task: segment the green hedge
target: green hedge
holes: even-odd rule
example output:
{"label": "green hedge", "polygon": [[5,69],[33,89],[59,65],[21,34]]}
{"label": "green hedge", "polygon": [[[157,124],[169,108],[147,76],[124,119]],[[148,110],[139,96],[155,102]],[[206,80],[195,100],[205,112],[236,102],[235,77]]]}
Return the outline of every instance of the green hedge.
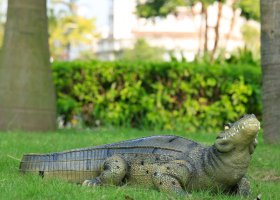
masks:
{"label": "green hedge", "polygon": [[117,126],[125,126],[141,128],[166,129],[182,129],[190,131],[195,131],[200,129],[210,131],[220,129],[224,123],[236,120],[245,113],[254,113],[261,117],[261,96],[260,92],[261,78],[261,71],[259,65],[247,64],[212,64],[176,62],[150,63],[104,62],[92,61],[88,62],[80,61],[74,61],[72,62],[57,62],[53,63],[53,73],[54,81],[56,86],[58,111],[59,115],[64,116],[65,122],[75,122],[75,118],[79,116],[85,125],[90,126],[110,125]]}

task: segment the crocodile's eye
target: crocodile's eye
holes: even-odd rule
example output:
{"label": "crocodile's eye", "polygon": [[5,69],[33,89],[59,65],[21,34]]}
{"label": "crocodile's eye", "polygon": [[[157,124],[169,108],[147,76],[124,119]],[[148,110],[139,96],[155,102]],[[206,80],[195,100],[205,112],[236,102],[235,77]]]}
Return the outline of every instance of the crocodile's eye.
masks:
{"label": "crocodile's eye", "polygon": [[230,129],[232,125],[231,123],[226,123],[224,126],[224,130]]}

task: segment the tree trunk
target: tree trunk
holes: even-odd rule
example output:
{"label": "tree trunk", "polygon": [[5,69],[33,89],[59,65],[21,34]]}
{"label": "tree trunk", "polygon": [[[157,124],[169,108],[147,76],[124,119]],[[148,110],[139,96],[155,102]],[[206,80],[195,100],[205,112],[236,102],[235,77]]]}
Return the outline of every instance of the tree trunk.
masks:
{"label": "tree trunk", "polygon": [[199,56],[201,55],[201,51],[203,38],[203,23],[204,15],[205,15],[203,7],[202,8],[200,13],[201,19],[201,21],[199,29],[199,41],[198,50],[196,54],[198,56]]}
{"label": "tree trunk", "polygon": [[202,4],[202,10],[204,11],[202,11],[205,15],[205,25],[204,40],[204,53],[205,55],[208,51],[208,8],[207,6]]}
{"label": "tree trunk", "polygon": [[276,0],[261,0],[261,54],[263,77],[263,84],[262,88],[263,92],[263,110],[264,132],[264,138],[265,142],[270,143],[275,143],[280,142],[280,122],[279,124],[280,116],[280,58],[279,54],[280,50],[280,11],[280,1]]}
{"label": "tree trunk", "polygon": [[2,54],[0,61],[0,130],[15,130],[38,131],[43,131],[54,130],[56,127],[56,105],[54,87],[52,80],[49,58],[48,35],[46,9],[46,0],[8,0],[7,24],[6,24]]}
{"label": "tree trunk", "polygon": [[219,32],[220,28],[220,21],[222,16],[222,12],[223,4],[221,1],[222,0],[219,0],[218,3],[218,10],[217,19],[217,23],[215,27],[215,38],[214,45],[211,56],[211,60],[213,60],[215,55],[216,50],[217,50],[219,38],[220,38]]}

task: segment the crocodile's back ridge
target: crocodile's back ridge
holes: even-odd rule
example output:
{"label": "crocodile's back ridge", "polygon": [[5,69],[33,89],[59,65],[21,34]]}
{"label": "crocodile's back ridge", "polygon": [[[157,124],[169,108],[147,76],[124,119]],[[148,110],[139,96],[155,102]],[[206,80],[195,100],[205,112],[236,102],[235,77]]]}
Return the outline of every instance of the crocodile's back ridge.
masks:
{"label": "crocodile's back ridge", "polygon": [[187,152],[193,148],[201,145],[191,140],[186,139],[182,137],[170,135],[162,135],[158,136],[155,136],[139,138],[137,139],[114,143],[100,146],[96,147],[97,148],[129,148],[131,147],[148,148],[167,149],[171,151],[172,150],[175,152]]}

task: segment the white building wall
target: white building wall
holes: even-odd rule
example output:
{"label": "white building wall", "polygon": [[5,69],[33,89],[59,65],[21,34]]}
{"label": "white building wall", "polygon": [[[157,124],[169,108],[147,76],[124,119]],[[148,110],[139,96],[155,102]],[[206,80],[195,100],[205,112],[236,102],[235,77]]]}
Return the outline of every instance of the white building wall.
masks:
{"label": "white building wall", "polygon": [[114,13],[113,32],[114,37],[116,40],[133,38],[133,35],[131,31],[132,27],[137,23],[137,20],[134,14],[133,14],[135,9],[136,3],[134,0],[114,0],[113,13]]}
{"label": "white building wall", "polygon": [[[107,14],[109,21],[107,29],[103,27],[103,32],[102,37],[97,46],[97,53],[103,60],[114,59],[114,52],[126,48],[132,48],[137,38],[144,38],[153,46],[157,46],[180,53],[183,52],[183,54],[187,56],[187,59],[193,59],[195,54],[200,50],[203,51],[204,39],[204,31],[205,23],[204,18],[200,15],[201,5],[197,4],[191,11],[190,8],[179,8],[179,14],[176,16],[170,15],[163,19],[158,17],[153,20],[140,19],[134,14],[135,12],[136,0],[102,0],[112,5],[110,7]],[[224,5],[222,12],[222,17],[220,23],[220,37],[218,47],[231,51],[244,45],[241,32],[240,31],[245,21],[244,19],[240,17],[240,11],[233,12],[232,8],[228,5]],[[215,33],[214,28],[217,22],[218,4],[214,4],[208,8],[208,24],[209,28],[208,37],[208,45],[211,51],[214,45]],[[235,22],[233,28],[230,33],[230,26],[233,14],[235,17]],[[230,35],[230,39],[227,40],[228,35]],[[107,35],[104,31],[107,30]]]}

